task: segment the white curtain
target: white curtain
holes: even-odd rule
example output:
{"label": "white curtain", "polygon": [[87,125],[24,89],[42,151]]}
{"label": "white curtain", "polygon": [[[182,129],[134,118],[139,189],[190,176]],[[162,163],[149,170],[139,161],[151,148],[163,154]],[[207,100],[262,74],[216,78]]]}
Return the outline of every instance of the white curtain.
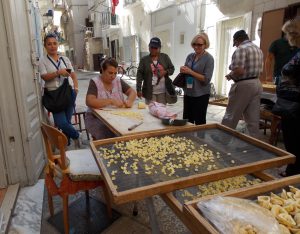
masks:
{"label": "white curtain", "polygon": [[217,36],[218,40],[217,47],[217,53],[218,57],[215,59],[216,63],[216,72],[215,81],[216,91],[218,95],[227,96],[231,85],[233,81],[226,81],[225,75],[229,73],[229,67],[231,60],[232,55],[236,48],[233,45],[233,35],[237,30],[244,29],[249,35],[251,18],[251,13],[244,16],[232,19],[221,21],[217,25]]}

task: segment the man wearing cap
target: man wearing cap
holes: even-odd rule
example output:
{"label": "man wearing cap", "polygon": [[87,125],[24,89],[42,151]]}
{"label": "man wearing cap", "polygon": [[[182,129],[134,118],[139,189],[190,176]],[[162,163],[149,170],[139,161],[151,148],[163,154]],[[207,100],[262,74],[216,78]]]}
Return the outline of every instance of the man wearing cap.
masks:
{"label": "man wearing cap", "polygon": [[222,121],[223,124],[231,128],[235,129],[239,121],[243,115],[243,117],[250,135],[254,137],[258,137],[259,133],[260,103],[260,98],[262,91],[261,83],[259,77],[263,70],[263,54],[260,48],[258,47],[250,41],[248,36],[244,30],[238,30],[233,37],[233,46],[238,47],[233,54],[231,63],[229,67],[231,72],[225,76],[229,80],[233,80],[234,82],[231,87],[229,94],[228,106],[227,106],[225,114]]}
{"label": "man wearing cap", "polygon": [[175,69],[168,55],[160,52],[161,47],[161,43],[160,38],[154,37],[150,41],[149,46],[149,50],[150,54],[143,57],[140,61],[137,73],[137,81],[136,85],[137,93],[138,97],[145,97],[147,105],[151,101],[155,101],[161,103],[166,104],[166,89],[170,89],[172,85],[172,81],[168,76],[173,74]]}

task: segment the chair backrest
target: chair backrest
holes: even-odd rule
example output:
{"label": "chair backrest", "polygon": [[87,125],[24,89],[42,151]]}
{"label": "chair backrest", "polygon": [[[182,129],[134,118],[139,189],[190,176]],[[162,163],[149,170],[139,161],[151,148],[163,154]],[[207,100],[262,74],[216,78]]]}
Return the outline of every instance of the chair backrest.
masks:
{"label": "chair backrest", "polygon": [[[43,123],[42,122],[41,127],[42,133],[46,148],[48,160],[52,163],[57,163],[60,165],[61,169],[65,170],[67,167],[66,157],[65,150],[68,141],[66,136],[61,132],[57,129],[47,124]],[[59,155],[55,155],[52,149],[54,148],[59,150]]]}

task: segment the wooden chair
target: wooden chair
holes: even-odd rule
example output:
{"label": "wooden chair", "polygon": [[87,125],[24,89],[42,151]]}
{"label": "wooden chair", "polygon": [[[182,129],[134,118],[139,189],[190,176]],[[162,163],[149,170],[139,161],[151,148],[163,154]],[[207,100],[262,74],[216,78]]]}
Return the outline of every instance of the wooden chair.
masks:
{"label": "wooden chair", "polygon": [[[102,186],[107,206],[107,212],[109,217],[112,217],[111,205],[108,192],[103,181],[98,167],[90,149],[86,149],[66,151],[67,139],[65,135],[57,129],[44,123],[43,122],[41,127],[47,153],[48,161],[45,173],[45,182],[48,193],[49,210],[52,217],[54,213],[52,196],[58,195],[62,197],[63,203],[63,213],[65,234],[69,232],[68,196],[76,193],[79,191],[86,191],[87,201],[88,199],[88,190],[93,189],[99,186]],[[54,154],[52,150],[53,148],[58,150],[59,154]]]}

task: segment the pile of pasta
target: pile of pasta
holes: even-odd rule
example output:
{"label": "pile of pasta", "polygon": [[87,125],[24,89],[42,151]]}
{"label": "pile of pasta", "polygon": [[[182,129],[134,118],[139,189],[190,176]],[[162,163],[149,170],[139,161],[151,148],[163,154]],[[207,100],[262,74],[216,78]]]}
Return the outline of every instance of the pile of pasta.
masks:
{"label": "pile of pasta", "polygon": [[143,120],[144,118],[143,114],[138,112],[130,111],[111,111],[108,113],[115,115],[129,118],[134,119]]}
{"label": "pile of pasta", "polygon": [[224,192],[236,189],[248,187],[256,184],[261,183],[261,180],[257,178],[249,178],[249,180],[246,176],[243,175],[224,179],[218,181],[210,182],[206,184],[196,186],[197,192],[196,194],[188,191],[187,189],[179,190],[183,193],[180,195],[184,198],[184,202],[188,202],[190,200],[194,200],[205,196],[218,194]]}
{"label": "pile of pasta", "polygon": [[278,195],[271,193],[270,196],[258,196],[257,201],[259,205],[271,211],[272,214],[277,220],[280,223],[281,233],[286,234],[300,234],[300,189],[289,185],[289,192],[282,188],[282,192]]}

